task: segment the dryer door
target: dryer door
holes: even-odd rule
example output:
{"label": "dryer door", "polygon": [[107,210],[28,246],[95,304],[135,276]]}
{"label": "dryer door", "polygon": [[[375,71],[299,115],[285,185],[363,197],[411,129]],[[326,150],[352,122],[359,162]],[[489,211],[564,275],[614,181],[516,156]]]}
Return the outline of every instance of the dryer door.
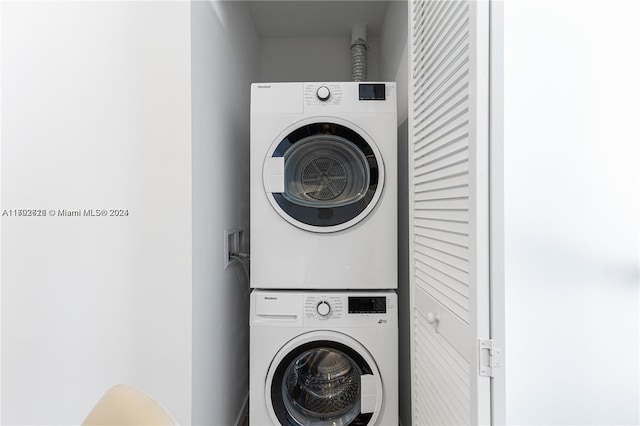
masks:
{"label": "dryer door", "polygon": [[263,174],[265,189],[272,205],[283,218],[297,227],[314,232],[335,232],[352,226],[365,218],[375,206],[382,193],[384,176],[383,161],[376,146],[366,133],[352,124],[335,119],[318,119],[305,123],[299,123],[283,133],[272,145],[264,165]]}
{"label": "dryer door", "polygon": [[349,425],[356,426],[374,424],[381,410],[383,394],[381,378],[375,362],[366,349],[353,339],[340,333],[314,332],[303,335],[291,342],[278,353],[271,365],[266,382],[266,392],[270,413],[274,422],[286,426],[308,425],[319,426]]}

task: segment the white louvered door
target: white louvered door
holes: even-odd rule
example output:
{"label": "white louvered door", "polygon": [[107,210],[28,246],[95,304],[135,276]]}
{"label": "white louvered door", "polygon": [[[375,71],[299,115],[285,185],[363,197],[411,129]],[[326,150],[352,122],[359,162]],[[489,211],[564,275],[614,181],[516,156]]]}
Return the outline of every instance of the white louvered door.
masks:
{"label": "white louvered door", "polygon": [[487,424],[491,423],[490,400],[490,378],[480,375],[479,339],[489,339],[489,24],[489,3],[473,1],[411,1],[410,6],[411,60],[409,165],[410,169],[411,279],[412,315],[413,425]]}

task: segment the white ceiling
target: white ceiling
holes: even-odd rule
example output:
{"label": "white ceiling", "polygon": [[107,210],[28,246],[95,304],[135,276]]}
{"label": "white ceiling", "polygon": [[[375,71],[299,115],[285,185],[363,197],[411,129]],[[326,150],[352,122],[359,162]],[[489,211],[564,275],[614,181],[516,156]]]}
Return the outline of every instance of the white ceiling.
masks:
{"label": "white ceiling", "polygon": [[259,36],[263,38],[312,37],[349,37],[354,23],[363,23],[367,24],[368,35],[373,36],[379,35],[389,1],[375,0],[344,1],[338,0],[321,0],[274,1],[266,0],[264,1],[247,1],[252,16]]}

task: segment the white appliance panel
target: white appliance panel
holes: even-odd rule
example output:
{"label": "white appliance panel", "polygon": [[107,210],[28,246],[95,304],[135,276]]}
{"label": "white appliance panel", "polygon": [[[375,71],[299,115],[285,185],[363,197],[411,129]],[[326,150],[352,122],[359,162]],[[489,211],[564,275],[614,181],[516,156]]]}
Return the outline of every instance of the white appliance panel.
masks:
{"label": "white appliance panel", "polygon": [[[397,289],[397,131],[395,83],[371,83],[384,86],[384,100],[360,100],[359,83],[261,83],[252,85],[251,148],[251,288],[299,289]],[[348,216],[348,220],[331,225],[319,225],[289,216],[287,211],[274,200],[285,184],[279,181],[284,175],[283,166],[277,153],[278,147],[293,129],[312,127],[314,123],[327,123],[355,132],[362,137],[363,144],[372,146],[367,155],[368,165],[374,164],[372,179],[378,179],[372,199],[358,215]],[[331,95],[324,104],[317,98],[318,88],[328,86]],[[269,102],[278,103],[281,98],[290,110],[285,112],[280,105],[269,109]],[[292,93],[296,93],[304,107],[302,112]],[[315,212],[308,209],[319,218],[329,210]]]}
{"label": "white appliance panel", "polygon": [[[296,361],[296,356],[302,357],[309,362],[317,359],[310,355],[315,349],[322,353],[326,349],[345,354],[347,359],[362,367],[357,373],[362,375],[357,379],[359,396],[355,400],[354,406],[360,411],[358,419],[369,425],[398,425],[398,385],[397,378],[398,360],[397,297],[394,291],[342,292],[254,290],[251,295],[250,425],[287,424],[283,411],[296,409],[286,405],[287,380],[286,375],[293,368],[306,367]],[[325,354],[330,361],[335,353]],[[321,359],[323,365],[327,359]]]}

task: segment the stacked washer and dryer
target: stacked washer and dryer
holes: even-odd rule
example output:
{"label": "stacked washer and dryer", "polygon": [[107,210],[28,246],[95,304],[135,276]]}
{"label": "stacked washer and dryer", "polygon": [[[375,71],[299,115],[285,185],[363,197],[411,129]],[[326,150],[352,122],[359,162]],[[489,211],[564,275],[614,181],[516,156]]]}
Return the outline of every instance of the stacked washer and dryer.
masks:
{"label": "stacked washer and dryer", "polygon": [[394,425],[398,423],[397,343],[398,339],[397,282],[397,116],[395,83],[347,82],[343,83],[261,83],[251,85],[251,248],[250,381],[249,424],[254,425]]}

